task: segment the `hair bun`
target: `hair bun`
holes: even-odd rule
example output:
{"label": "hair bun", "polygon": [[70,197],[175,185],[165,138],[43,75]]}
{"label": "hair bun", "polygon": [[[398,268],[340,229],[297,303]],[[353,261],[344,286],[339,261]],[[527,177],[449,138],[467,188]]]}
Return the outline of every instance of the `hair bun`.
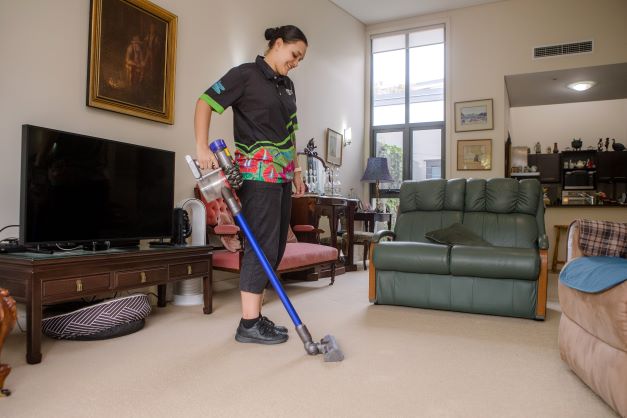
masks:
{"label": "hair bun", "polygon": [[277,27],[273,28],[270,28],[266,29],[264,35],[266,40],[270,41],[276,38],[277,32],[278,34],[279,28]]}

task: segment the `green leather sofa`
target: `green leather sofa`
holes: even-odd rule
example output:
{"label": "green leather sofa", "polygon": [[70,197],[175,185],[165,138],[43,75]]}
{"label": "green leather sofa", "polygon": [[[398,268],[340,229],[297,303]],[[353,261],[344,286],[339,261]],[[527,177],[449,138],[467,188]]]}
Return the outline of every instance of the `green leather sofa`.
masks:
{"label": "green leather sofa", "polygon": [[[540,183],[534,179],[517,180],[509,178],[488,179],[438,179],[404,182],[400,190],[400,202],[394,231],[380,231],[372,238],[369,298],[375,304],[397,305],[537,319],[544,320],[546,306],[548,241],[545,233],[543,195]],[[446,245],[435,243],[424,237],[427,232],[459,224],[478,238],[488,242],[483,245]]]}

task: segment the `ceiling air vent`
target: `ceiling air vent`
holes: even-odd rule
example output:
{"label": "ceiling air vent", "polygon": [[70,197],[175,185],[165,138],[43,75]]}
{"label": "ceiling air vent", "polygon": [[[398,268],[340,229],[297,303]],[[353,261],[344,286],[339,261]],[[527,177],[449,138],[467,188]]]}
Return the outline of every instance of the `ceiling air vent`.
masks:
{"label": "ceiling air vent", "polygon": [[565,55],[587,53],[591,53],[593,49],[593,40],[584,41],[564,44],[563,44],[534,47],[533,54],[533,59],[541,58]]}

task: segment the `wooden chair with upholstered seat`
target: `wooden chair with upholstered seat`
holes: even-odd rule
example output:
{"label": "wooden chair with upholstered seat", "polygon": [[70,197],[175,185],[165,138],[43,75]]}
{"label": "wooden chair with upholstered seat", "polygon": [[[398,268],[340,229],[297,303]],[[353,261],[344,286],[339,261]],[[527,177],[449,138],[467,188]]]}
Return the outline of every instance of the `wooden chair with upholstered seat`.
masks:
{"label": "wooden chair with upholstered seat", "polygon": [[[288,241],[284,255],[276,271],[279,277],[287,272],[303,271],[307,280],[318,280],[322,268],[331,268],[331,286],[334,282],[336,261],[338,257],[338,249],[311,242],[301,242],[297,236],[313,241],[319,236],[320,231],[310,225],[292,225],[293,232],[292,237],[288,236]],[[242,247],[242,240],[238,226],[234,224],[233,219],[223,200],[219,199],[208,203],[200,194],[196,187],[195,192],[197,197],[203,201],[206,209],[208,242],[217,247],[216,238],[221,242],[223,249],[218,249],[213,252],[212,261],[212,267],[216,270],[239,273],[243,254]]]}

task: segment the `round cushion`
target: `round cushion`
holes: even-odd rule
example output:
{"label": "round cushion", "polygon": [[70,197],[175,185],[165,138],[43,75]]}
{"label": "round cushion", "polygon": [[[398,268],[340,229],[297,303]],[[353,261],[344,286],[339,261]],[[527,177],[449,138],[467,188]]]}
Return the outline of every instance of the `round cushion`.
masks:
{"label": "round cushion", "polygon": [[42,320],[42,332],[49,337],[60,339],[85,340],[98,340],[126,335],[139,330],[144,326],[144,318],[150,314],[151,310],[147,295],[143,294],[130,295],[132,296],[113,299],[66,313],[49,317]]}

